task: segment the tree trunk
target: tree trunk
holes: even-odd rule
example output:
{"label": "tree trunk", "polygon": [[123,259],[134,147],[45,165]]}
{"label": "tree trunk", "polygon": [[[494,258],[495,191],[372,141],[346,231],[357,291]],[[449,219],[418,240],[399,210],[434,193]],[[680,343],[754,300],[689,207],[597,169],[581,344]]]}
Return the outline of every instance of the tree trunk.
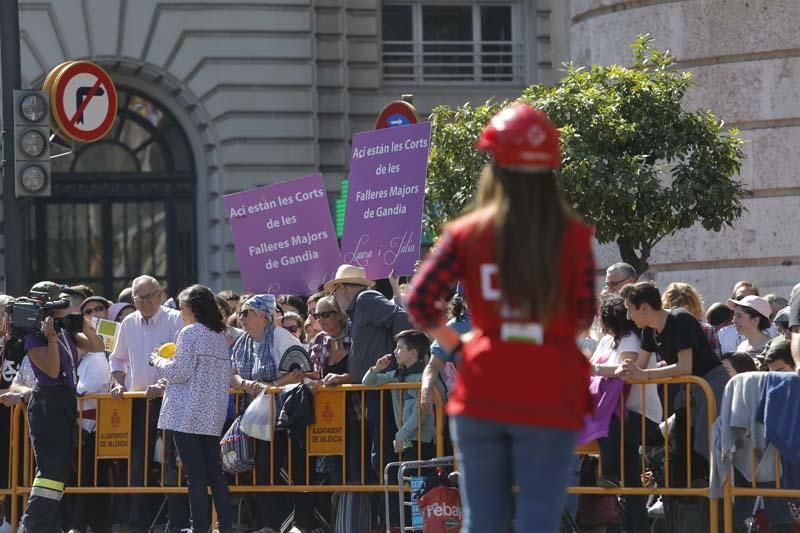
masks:
{"label": "tree trunk", "polygon": [[636,254],[636,249],[625,239],[620,237],[616,240],[621,259],[625,262],[633,266],[637,273],[638,277],[649,270],[649,266],[648,261],[650,253],[650,246],[642,246],[642,248],[640,256]]}

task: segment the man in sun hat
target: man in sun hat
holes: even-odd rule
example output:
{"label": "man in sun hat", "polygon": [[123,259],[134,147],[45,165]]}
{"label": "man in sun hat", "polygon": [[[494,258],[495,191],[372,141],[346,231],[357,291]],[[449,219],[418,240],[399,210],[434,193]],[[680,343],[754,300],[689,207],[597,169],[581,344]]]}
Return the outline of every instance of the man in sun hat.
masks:
{"label": "man in sun hat", "polygon": [[341,308],[346,311],[352,322],[352,345],[349,357],[350,372],[355,382],[359,384],[365,373],[381,356],[394,352],[394,336],[401,331],[412,328],[407,312],[376,290],[370,290],[374,282],[367,279],[365,269],[344,263],[337,270],[335,278],[325,284],[324,289],[334,295]]}
{"label": "man in sun hat", "polygon": [[[354,383],[360,383],[365,373],[384,355],[393,353],[395,345],[394,338],[399,332],[413,328],[405,310],[376,290],[371,290],[375,282],[366,278],[366,270],[355,265],[343,264],[338,268],[334,279],[326,283],[324,287],[325,291],[333,294],[340,306],[349,316],[352,324],[351,335],[351,346],[348,362],[349,372]],[[371,450],[373,474],[379,475],[380,463],[378,456],[380,448],[380,397],[378,393],[367,393],[366,399],[368,435],[371,441]],[[384,402],[383,421],[392,420],[393,415],[391,398],[387,397]],[[388,430],[390,423],[384,423],[384,442],[392,442],[394,432]],[[384,446],[383,464],[393,459],[391,446]]]}

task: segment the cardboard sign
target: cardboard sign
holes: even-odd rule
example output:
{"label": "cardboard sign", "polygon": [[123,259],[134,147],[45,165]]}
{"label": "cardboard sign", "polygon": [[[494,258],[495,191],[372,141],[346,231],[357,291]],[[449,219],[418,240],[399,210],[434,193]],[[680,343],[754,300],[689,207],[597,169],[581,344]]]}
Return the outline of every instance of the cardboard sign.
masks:
{"label": "cardboard sign", "polygon": [[340,263],[339,251],[322,176],[316,174],[305,177],[224,196],[224,204],[228,214],[237,259],[245,290],[250,293],[291,294],[307,295],[316,292],[322,284],[331,279]]}
{"label": "cardboard sign", "polygon": [[126,459],[130,457],[131,439],[132,399],[102,399],[97,402],[97,457],[101,459],[115,458],[120,459]]}
{"label": "cardboard sign", "polygon": [[345,422],[346,418],[345,407],[345,393],[341,391],[331,391],[320,388],[316,392],[314,401],[315,415],[315,423],[308,427],[308,455],[345,455]]}
{"label": "cardboard sign", "polygon": [[94,324],[97,334],[101,337],[104,342],[106,352],[113,352],[116,343],[116,339],[120,324],[114,321],[103,319],[97,319]]}
{"label": "cardboard sign", "polygon": [[353,149],[350,170],[347,202],[342,240],[342,262],[365,268],[369,279],[387,278],[392,270],[399,276],[412,274],[414,264],[420,257],[421,228],[431,129],[431,123],[425,123],[357,133],[353,139]]}

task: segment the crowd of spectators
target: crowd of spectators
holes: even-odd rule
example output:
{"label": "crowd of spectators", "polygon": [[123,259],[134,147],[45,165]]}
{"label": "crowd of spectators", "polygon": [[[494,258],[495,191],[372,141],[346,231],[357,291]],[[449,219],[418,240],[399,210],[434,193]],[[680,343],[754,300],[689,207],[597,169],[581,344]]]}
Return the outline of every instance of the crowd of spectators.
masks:
{"label": "crowd of spectators", "polygon": [[[221,531],[230,530],[232,508],[248,504],[250,529],[266,533],[293,525],[301,531],[367,532],[381,524],[383,504],[367,493],[324,494],[264,492],[241,498],[231,496],[208,455],[233,418],[267,387],[305,383],[312,391],[338,385],[422,381],[421,398],[413,391],[387,393],[347,394],[345,435],[362,445],[348,446],[346,457],[320,457],[310,463],[310,472],[296,462],[290,472],[285,459],[292,454],[302,457],[301,443],[286,440],[256,441],[255,484],[279,484],[291,481],[327,484],[381,482],[379,467],[399,458],[430,458],[436,453],[431,406],[435,387],[445,398],[452,384],[458,363],[412,327],[403,305],[403,288],[396,277],[389,281],[395,297],[386,298],[360,268],[343,264],[333,280],[308,298],[295,295],[240,294],[227,289],[209,297],[220,317],[218,332],[204,329],[189,341],[194,318],[187,323],[188,293],[169,299],[156,278],[141,275],[112,301],[83,286],[61,287],[59,296],[71,299],[67,312],[120,323],[114,348],[104,353],[77,353],[77,396],[104,391],[119,399],[127,392],[143,392],[147,399],[133,401],[131,465],[119,460],[94,462],[95,400],[81,401],[82,485],[178,485],[178,475],[189,476],[189,486],[203,484],[202,495],[68,495],[62,502],[62,529],[71,533],[91,531],[147,531],[165,506],[166,531],[179,531],[195,524],[207,528],[209,517],[198,510],[208,484],[216,488],[214,501],[228,510],[219,514]],[[729,378],[747,372],[795,372],[799,357],[800,283],[788,298],[773,294],[762,297],[754,283],[743,281],[733,286],[730,299],[706,305],[696,288],[686,283],[671,283],[661,291],[651,282],[639,282],[632,266],[620,262],[608,268],[594,324],[578,342],[589,358],[594,376],[644,382],[687,375],[701,377],[711,385],[718,408]],[[624,434],[620,417],[612,417],[604,437],[597,439],[604,467],[600,486],[636,485],[641,479],[641,435],[647,446],[661,446],[681,411],[691,410],[691,435],[694,477],[709,477],[708,437],[703,394],[692,394],[692,405],[683,405],[685,395],[645,384],[626,389]],[[224,363],[217,358],[218,371],[231,374],[229,386],[245,393],[242,401],[225,398],[219,415],[209,418],[210,400],[197,404],[197,394],[180,388],[196,371],[192,368],[172,368],[151,356],[162,343],[175,341],[200,353],[224,351]],[[4,310],[15,299],[0,295],[0,334],[3,338],[0,401],[6,408],[29,401],[37,374],[19,339],[11,336]],[[627,497],[623,530],[644,532],[662,508],[642,497]],[[454,288],[447,324],[464,334],[471,328],[468,310],[462,291]],[[280,371],[281,356],[294,345],[307,349],[312,370]],[[9,427],[9,409],[0,409],[0,427]],[[0,484],[9,480],[8,463],[1,461]],[[170,387],[181,402],[162,399]],[[9,448],[6,438],[0,440],[0,455]],[[398,526],[397,513],[391,513],[390,526]],[[192,418],[192,408],[204,415]]]}

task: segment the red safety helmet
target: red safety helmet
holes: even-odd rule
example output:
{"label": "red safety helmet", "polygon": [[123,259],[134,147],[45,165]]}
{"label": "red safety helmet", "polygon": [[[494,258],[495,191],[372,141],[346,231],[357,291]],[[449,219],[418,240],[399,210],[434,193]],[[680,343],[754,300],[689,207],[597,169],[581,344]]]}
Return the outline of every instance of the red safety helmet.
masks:
{"label": "red safety helmet", "polygon": [[482,132],[476,144],[477,150],[490,153],[497,164],[505,168],[526,170],[539,169],[559,169],[561,157],[558,131],[545,113],[526,104],[517,104],[504,109],[492,118]]}

